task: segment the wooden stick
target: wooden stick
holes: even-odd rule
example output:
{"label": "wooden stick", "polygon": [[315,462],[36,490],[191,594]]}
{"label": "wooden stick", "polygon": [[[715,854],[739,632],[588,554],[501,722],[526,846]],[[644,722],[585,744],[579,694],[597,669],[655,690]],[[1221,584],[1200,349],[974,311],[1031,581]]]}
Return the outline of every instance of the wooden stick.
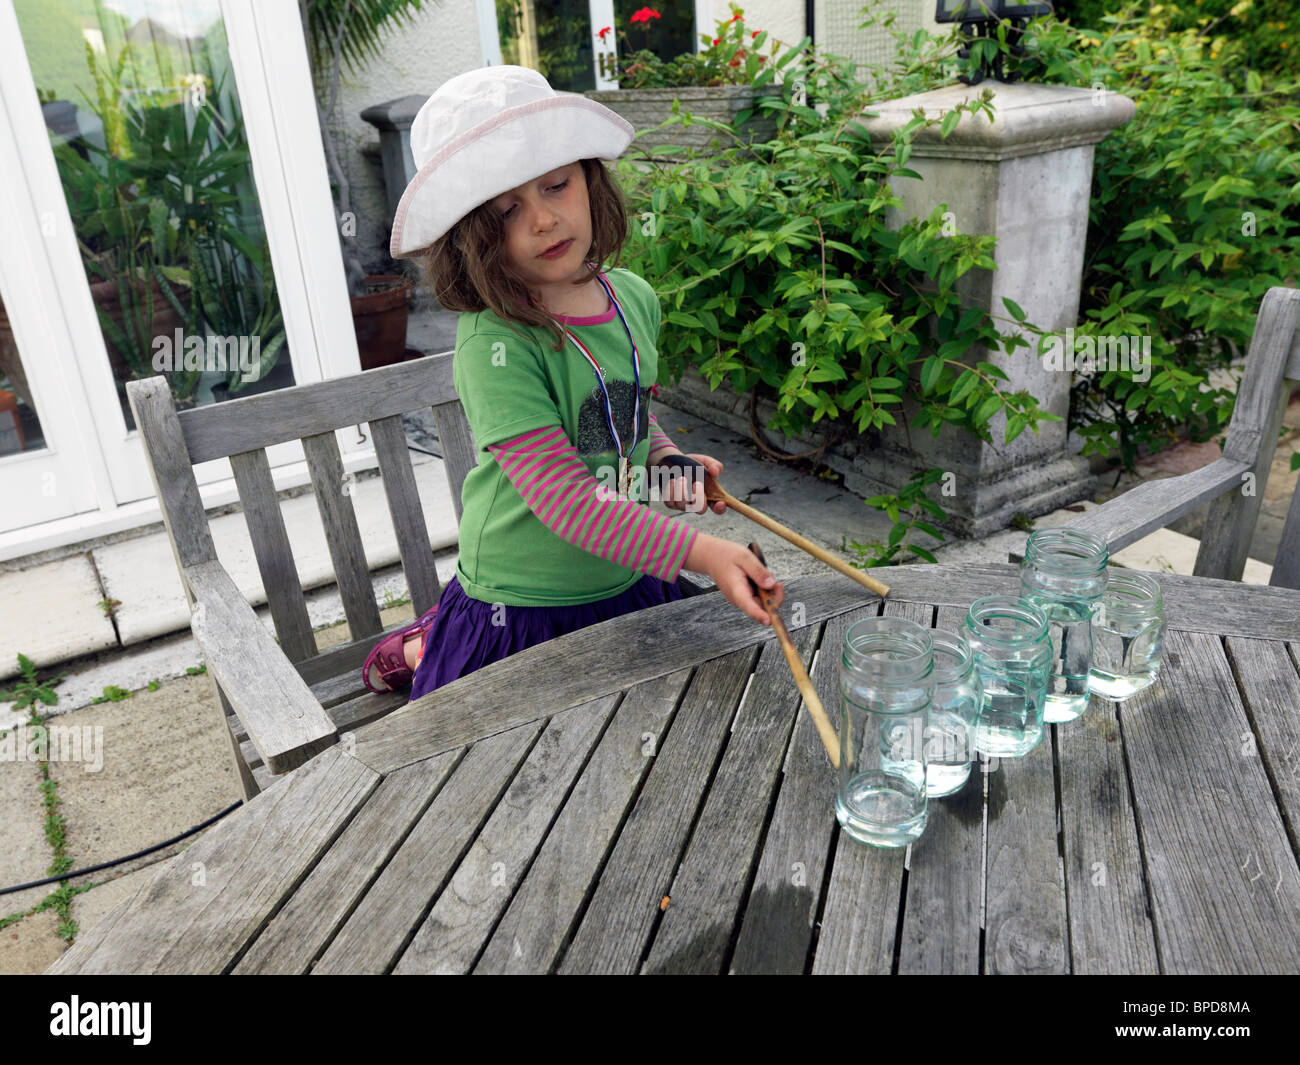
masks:
{"label": "wooden stick", "polygon": [[[816,727],[833,767],[838,770],[840,753],[838,736],[828,717],[787,630],[777,611],[771,605],[771,592],[764,588],[759,588],[752,579],[747,578],[750,586],[771,618],[772,624],[796,683]],[[767,566],[763,553],[756,543],[751,542],[747,546],[763,565]]]}
{"label": "wooden stick", "polygon": [[889,587],[876,579],[838,559],[822,548],[737,499],[725,490],[712,475],[705,472],[706,501],[711,502],[722,501],[742,515],[758,523],[843,574],[853,579],[883,599],[889,594]]}

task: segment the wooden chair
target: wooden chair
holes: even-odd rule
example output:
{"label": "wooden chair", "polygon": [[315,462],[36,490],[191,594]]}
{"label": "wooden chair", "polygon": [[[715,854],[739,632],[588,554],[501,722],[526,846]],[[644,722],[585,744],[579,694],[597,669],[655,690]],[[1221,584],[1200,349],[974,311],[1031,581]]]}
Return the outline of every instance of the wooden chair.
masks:
{"label": "wooden chair", "polygon": [[[1256,524],[1285,411],[1293,388],[1300,379],[1300,289],[1272,286],[1261,302],[1222,456],[1201,469],[1179,476],[1146,482],[1067,523],[1065,527],[1091,532],[1106,540],[1112,554],[1206,503],[1210,503],[1193,575],[1240,581]],[[1300,494],[1298,490],[1290,505],[1270,581],[1271,586],[1300,588]]]}
{"label": "wooden chair", "polygon": [[[458,524],[461,516],[461,490],[466,475],[476,464],[476,444],[452,381],[452,351],[344,377],[177,412],[163,376],[128,383],[126,387],[192,617],[191,628],[201,648],[230,736],[234,759],[246,799],[337,741],[339,735],[406,705],[406,691],[372,695],[361,682],[360,668],[369,650],[384,634],[350,495],[346,488],[335,430],[368,421],[415,616],[436,604],[441,590],[401,421],[402,413],[432,408]],[[270,445],[301,438],[351,636],[349,643],[321,652],[317,649],[265,451]],[[220,456],[230,460],[276,632],[273,638],[218,560],[192,466]],[[681,575],[690,595],[712,590],[711,585]]]}

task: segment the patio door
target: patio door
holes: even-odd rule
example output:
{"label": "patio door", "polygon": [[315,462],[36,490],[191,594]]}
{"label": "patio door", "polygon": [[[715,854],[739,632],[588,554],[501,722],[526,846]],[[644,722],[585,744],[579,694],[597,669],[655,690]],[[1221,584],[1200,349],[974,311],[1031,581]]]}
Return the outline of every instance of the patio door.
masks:
{"label": "patio door", "polygon": [[[27,388],[0,388],[0,492],[32,498],[18,464],[5,465],[6,391],[18,395],[16,426],[40,425],[41,434],[15,442],[21,451],[31,438],[81,471],[59,470],[71,488],[48,505],[51,516],[150,499],[153,489],[125,394],[127,380],[164,374],[181,409],[360,369],[297,4],[233,0],[0,0],[0,206],[21,223],[19,246],[0,256],[0,293],[16,327],[8,347],[0,327],[0,354],[25,370]],[[301,446],[295,441],[269,450],[272,469],[302,461]],[[224,458],[197,468],[201,486],[230,478]],[[345,452],[362,447],[358,441],[340,440]]]}

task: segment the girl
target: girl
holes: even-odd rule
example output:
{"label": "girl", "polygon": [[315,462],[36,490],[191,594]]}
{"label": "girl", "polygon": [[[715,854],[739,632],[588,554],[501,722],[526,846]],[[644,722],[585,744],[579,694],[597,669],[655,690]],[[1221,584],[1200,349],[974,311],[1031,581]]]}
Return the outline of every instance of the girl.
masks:
{"label": "girl", "polygon": [[[419,110],[410,133],[417,172],[398,204],[391,240],[392,256],[416,258],[441,305],[460,312],[452,375],[480,452],[479,464],[464,480],[457,570],[431,611],[374,647],[362,670],[372,692],[412,685],[411,700],[517,651],[591,624],[684,596],[676,575],[683,569],[710,576],[728,601],[765,626],[771,620],[749,587],[748,578],[772,592],[775,607],[785,590],[746,547],[693,529],[648,507],[647,468],[703,466],[716,477],[724,465],[710,456],[678,452],[650,412],[651,388],[656,382],[660,305],[650,284],[627,270],[599,265],[617,260],[628,224],[621,192],[600,160],[620,157],[635,129],[611,110],[578,94],[557,94],[539,73],[516,65],[471,70],[446,82]],[[704,486],[697,478],[669,480],[663,500],[672,509],[704,512]]]}

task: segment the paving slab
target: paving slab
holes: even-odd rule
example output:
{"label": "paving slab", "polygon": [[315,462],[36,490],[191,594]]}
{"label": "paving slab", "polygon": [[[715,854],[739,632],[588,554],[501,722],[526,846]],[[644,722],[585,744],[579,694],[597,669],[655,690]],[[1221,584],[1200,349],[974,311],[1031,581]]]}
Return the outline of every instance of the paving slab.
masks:
{"label": "paving slab", "polygon": [[66,949],[68,945],[58,934],[60,918],[52,909],[30,916],[15,924],[0,930],[0,975],[40,975],[53,964]]}
{"label": "paving slab", "polygon": [[112,622],[97,603],[104,598],[90,555],[78,555],[30,568],[0,574],[0,686],[6,679],[20,676],[16,654],[23,653],[39,667],[45,667],[118,644]]}
{"label": "paving slab", "polygon": [[154,691],[139,691],[126,700],[95,705],[61,715],[60,723],[71,728],[90,729],[100,748],[103,767],[95,771],[88,761],[50,761],[50,776],[57,782],[61,813],[65,819],[65,849],[74,870],[122,857],[176,836],[242,799],[242,791],[232,762],[228,737],[206,675],[173,680]]}
{"label": "paving slab", "polygon": [[[45,811],[40,784],[42,779],[37,763],[16,760],[0,762],[0,889],[43,879],[48,876],[53,853],[44,835]],[[26,911],[46,897],[58,885],[47,885],[0,895],[0,917]],[[22,732],[13,732],[14,740],[24,736]]]}

